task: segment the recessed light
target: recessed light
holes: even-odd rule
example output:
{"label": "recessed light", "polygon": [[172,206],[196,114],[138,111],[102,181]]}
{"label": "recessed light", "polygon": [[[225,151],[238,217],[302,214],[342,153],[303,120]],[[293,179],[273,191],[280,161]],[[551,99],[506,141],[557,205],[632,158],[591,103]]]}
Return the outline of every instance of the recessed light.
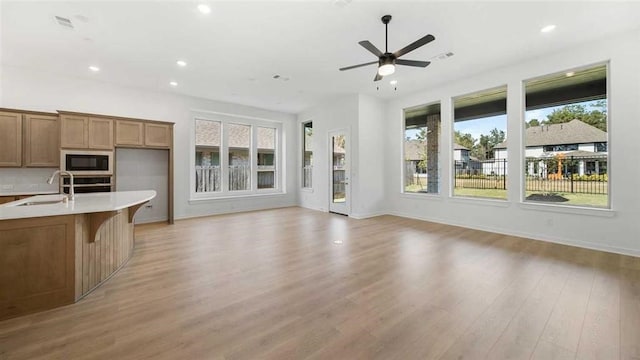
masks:
{"label": "recessed light", "polygon": [[575,75],[575,74],[572,70],[571,72],[567,72],[566,75],[567,77],[571,77]]}
{"label": "recessed light", "polygon": [[395,86],[397,85],[398,81],[396,80],[391,80],[390,83],[390,85]]}
{"label": "recessed light", "polygon": [[181,67],[185,67],[187,64],[187,62],[183,60],[179,60],[175,62],[177,63],[176,64]]}
{"label": "recessed light", "polygon": [[100,71],[100,68],[96,66],[92,66],[94,65],[88,67],[89,69],[90,70],[94,72],[96,72]]}
{"label": "recessed light", "polygon": [[343,241],[341,240],[334,240],[333,243],[336,244],[343,244]]}
{"label": "recessed light", "polygon": [[174,87],[178,86],[178,83],[174,81],[171,81],[169,84]]}
{"label": "recessed light", "polygon": [[555,30],[556,26],[556,25],[551,24],[544,27],[540,30],[543,33],[547,33],[552,31]]}
{"label": "recessed light", "polygon": [[199,4],[197,7],[198,10],[203,14],[209,14],[211,12],[211,8],[206,4]]}

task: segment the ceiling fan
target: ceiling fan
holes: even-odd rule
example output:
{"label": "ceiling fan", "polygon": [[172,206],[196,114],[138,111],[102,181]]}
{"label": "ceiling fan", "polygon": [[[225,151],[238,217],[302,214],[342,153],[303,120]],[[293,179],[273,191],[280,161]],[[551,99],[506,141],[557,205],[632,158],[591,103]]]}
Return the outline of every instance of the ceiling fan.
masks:
{"label": "ceiling fan", "polygon": [[385,76],[395,73],[395,65],[401,65],[419,67],[425,67],[429,65],[430,61],[421,61],[398,59],[402,56],[436,39],[433,35],[427,35],[421,38],[401,49],[393,53],[388,52],[388,23],[391,21],[392,15],[385,15],[380,19],[385,25],[385,53],[383,53],[368,40],[360,41],[360,45],[378,57],[378,61],[370,62],[341,68],[338,70],[343,71],[378,63],[378,71],[373,81],[379,81]]}

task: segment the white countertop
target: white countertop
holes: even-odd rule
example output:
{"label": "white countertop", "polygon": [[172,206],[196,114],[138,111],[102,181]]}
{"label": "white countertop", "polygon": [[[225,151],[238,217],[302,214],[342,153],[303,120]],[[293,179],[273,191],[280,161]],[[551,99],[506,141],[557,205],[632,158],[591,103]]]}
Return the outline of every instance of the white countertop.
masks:
{"label": "white countertop", "polygon": [[50,194],[58,194],[59,190],[43,190],[37,191],[5,191],[4,192],[0,191],[0,196],[19,196],[29,195]]}
{"label": "white countertop", "polygon": [[156,196],[155,190],[145,190],[143,191],[126,191],[102,193],[97,193],[75,194],[75,201],[70,201],[66,203],[44,204],[21,206],[20,205],[25,203],[32,202],[53,201],[60,200],[67,196],[62,194],[46,195],[39,195],[0,205],[0,220],[66,215],[118,210],[142,203],[152,199]]}

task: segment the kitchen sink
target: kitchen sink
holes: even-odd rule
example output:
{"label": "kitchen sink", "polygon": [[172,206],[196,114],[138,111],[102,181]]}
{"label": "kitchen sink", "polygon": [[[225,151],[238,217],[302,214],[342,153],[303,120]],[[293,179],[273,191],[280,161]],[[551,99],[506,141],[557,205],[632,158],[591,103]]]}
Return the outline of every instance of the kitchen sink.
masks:
{"label": "kitchen sink", "polygon": [[57,200],[37,201],[31,201],[23,203],[14,206],[27,206],[42,205],[53,204],[62,203],[63,201],[63,199],[59,199],[61,200]]}

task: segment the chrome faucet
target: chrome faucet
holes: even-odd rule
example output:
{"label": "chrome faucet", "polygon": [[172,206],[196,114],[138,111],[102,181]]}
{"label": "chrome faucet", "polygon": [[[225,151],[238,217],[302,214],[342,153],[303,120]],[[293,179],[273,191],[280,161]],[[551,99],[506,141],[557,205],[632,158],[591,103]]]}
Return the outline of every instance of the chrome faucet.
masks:
{"label": "chrome faucet", "polygon": [[70,189],[68,199],[73,202],[75,196],[74,193],[74,181],[73,174],[67,171],[63,170],[56,170],[47,181],[48,184],[52,184],[54,179],[56,175],[68,175],[70,178]]}

